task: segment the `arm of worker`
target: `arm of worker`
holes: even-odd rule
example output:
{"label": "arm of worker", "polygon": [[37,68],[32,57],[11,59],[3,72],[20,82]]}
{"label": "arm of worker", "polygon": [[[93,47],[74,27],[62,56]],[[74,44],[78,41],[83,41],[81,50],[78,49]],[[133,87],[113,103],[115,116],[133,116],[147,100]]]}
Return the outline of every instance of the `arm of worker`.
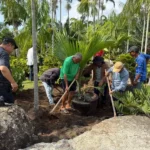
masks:
{"label": "arm of worker", "polygon": [[143,54],[146,59],[150,59],[150,55],[146,54]]}
{"label": "arm of worker", "polygon": [[143,66],[144,60],[142,59],[137,61],[136,74],[134,81],[134,83],[132,84],[136,85],[141,76],[141,75],[143,71],[142,67],[143,69]]}
{"label": "arm of worker", "polygon": [[99,86],[101,86],[105,83],[107,82],[105,74],[106,74],[106,70],[110,69],[109,68],[107,64],[106,63],[102,65],[102,75],[101,73],[102,77],[102,78],[100,82],[99,81]]}
{"label": "arm of worker", "polygon": [[105,73],[105,76],[108,76],[111,72],[112,74],[113,68],[113,67],[109,68]]}
{"label": "arm of worker", "polygon": [[69,88],[68,83],[67,75],[69,71],[69,62],[68,64],[65,60],[63,68],[64,76],[64,80],[66,87],[67,92]]}
{"label": "arm of worker", "polygon": [[79,69],[75,77],[75,80],[78,80],[80,72],[80,69]]}
{"label": "arm of worker", "polygon": [[115,92],[122,91],[124,91],[126,88],[129,76],[128,72],[122,79],[122,80],[119,86],[115,87],[115,89],[114,89],[109,93],[111,94]]}
{"label": "arm of worker", "polygon": [[12,88],[12,92],[13,90],[14,92],[18,89],[18,85],[17,84],[13,78],[11,74],[9,69],[5,66],[0,66],[0,70],[3,76],[10,82]]}

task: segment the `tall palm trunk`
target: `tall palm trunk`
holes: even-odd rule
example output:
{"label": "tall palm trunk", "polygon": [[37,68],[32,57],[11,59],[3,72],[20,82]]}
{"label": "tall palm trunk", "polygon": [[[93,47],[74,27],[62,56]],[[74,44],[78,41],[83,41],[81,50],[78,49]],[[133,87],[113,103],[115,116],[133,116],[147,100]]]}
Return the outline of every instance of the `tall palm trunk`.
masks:
{"label": "tall palm trunk", "polygon": [[52,30],[52,40],[51,38],[52,42],[52,55],[54,52],[54,13],[53,8],[54,10],[53,5],[53,0],[51,0],[51,16]]}
{"label": "tall palm trunk", "polygon": [[39,108],[39,104],[38,89],[38,78],[37,73],[38,73],[37,69],[38,71],[37,66],[37,53],[36,49],[37,45],[36,38],[36,21],[35,12],[36,14],[35,9],[35,0],[32,0],[31,3],[32,19],[32,40],[33,46],[34,62],[34,111],[37,112]]}
{"label": "tall palm trunk", "polygon": [[100,6],[101,0],[99,0],[98,3],[98,22],[100,22]]}
{"label": "tall palm trunk", "polygon": [[[130,42],[128,38],[127,42],[127,49],[126,49],[128,53],[129,47],[129,42]],[[129,38],[130,32],[130,25],[128,25],[128,36]]]}
{"label": "tall palm trunk", "polygon": [[150,12],[148,10],[147,18],[147,22],[146,31],[145,44],[145,53],[147,53],[147,48],[148,42],[148,38],[149,24],[150,16]]}
{"label": "tall palm trunk", "polygon": [[[13,22],[14,35],[15,36],[19,35],[18,34],[18,26],[16,22]],[[15,54],[17,58],[19,55],[19,50],[18,47],[15,51]]]}
{"label": "tall palm trunk", "polygon": [[62,14],[61,9],[62,5],[62,1],[60,0],[60,30],[62,30],[62,25],[61,18],[62,20],[61,16]]}
{"label": "tall palm trunk", "polygon": [[141,49],[141,53],[143,51],[144,47],[144,40],[145,34],[146,22],[146,18],[144,14],[144,18],[143,31],[142,36]]}

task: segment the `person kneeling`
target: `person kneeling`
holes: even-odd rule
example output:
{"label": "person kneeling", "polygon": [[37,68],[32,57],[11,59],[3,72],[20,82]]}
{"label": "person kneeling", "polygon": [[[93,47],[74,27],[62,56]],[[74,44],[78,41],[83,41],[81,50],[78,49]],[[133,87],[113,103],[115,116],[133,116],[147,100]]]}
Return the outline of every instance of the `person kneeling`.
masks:
{"label": "person kneeling", "polygon": [[54,102],[53,98],[52,97],[52,93],[53,87],[55,83],[55,82],[59,77],[60,73],[60,69],[58,68],[52,68],[44,72],[40,78],[40,79],[42,82],[46,92],[47,97],[49,101],[50,106],[51,105],[55,105]]}

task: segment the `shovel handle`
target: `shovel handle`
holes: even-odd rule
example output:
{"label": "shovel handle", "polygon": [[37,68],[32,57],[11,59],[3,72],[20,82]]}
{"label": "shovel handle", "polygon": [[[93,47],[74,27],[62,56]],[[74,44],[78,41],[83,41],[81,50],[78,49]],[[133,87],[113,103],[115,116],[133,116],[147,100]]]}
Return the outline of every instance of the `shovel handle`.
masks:
{"label": "shovel handle", "polygon": [[[63,97],[68,91],[65,91],[63,95],[61,97],[57,103],[51,111],[50,113],[53,113],[54,111],[57,107],[61,101]],[[69,86],[68,89],[69,90],[71,86],[72,86],[75,81],[75,78]]]}
{"label": "shovel handle", "polygon": [[[115,108],[112,94],[110,94],[111,89],[110,86],[109,80],[107,76],[106,77],[109,90],[109,94],[111,99],[112,106],[114,115],[115,118],[116,116],[116,112]],[[106,74],[106,69],[105,72]]]}

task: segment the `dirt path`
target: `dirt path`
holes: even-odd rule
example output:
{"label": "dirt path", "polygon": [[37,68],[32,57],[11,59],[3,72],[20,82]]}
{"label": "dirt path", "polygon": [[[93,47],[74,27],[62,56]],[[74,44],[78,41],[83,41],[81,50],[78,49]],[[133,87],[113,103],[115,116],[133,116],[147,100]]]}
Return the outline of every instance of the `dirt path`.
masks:
{"label": "dirt path", "polygon": [[[69,113],[71,114],[61,114],[57,108],[55,116],[49,115],[49,111],[53,108],[49,107],[47,98],[45,94],[44,88],[41,85],[39,88],[39,103],[40,105],[38,118],[32,121],[35,127],[35,133],[38,138],[34,141],[37,142],[55,142],[61,139],[69,139],[74,137],[88,130],[90,130],[93,125],[98,123],[103,120],[109,118],[113,116],[112,109],[110,105],[105,107],[105,109],[99,108],[96,113],[92,116],[84,116],[79,113],[81,112],[75,111]],[[20,92],[19,94],[15,96],[15,100],[16,99],[15,103],[21,107],[30,115],[32,115],[33,111],[33,88],[32,90],[28,90]],[[59,91],[55,89],[53,93],[54,95],[54,99],[59,99],[61,95]],[[61,90],[60,87],[59,90]]]}

